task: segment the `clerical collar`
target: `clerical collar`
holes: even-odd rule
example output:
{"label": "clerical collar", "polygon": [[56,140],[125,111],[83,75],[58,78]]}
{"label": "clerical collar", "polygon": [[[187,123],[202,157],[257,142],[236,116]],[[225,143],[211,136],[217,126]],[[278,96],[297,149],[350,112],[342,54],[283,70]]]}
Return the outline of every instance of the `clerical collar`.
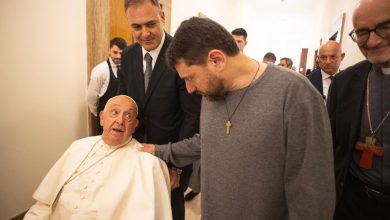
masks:
{"label": "clerical collar", "polygon": [[126,145],[132,140],[132,136],[130,136],[124,143],[124,144],[117,145],[113,146],[111,146],[105,143],[103,139],[102,140],[103,145],[106,149],[111,150],[115,149],[120,148]]}
{"label": "clerical collar", "polygon": [[382,68],[382,71],[384,75],[390,75],[390,67],[388,68]]}

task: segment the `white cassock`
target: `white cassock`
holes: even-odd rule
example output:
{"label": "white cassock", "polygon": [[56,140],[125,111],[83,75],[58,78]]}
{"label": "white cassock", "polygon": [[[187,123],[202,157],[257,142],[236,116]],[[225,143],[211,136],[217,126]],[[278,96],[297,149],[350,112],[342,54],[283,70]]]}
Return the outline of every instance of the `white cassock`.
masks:
{"label": "white cassock", "polygon": [[[113,219],[159,220],[172,219],[171,209],[169,173],[166,164],[161,160],[145,152],[139,152],[137,148],[143,146],[134,139],[124,146],[114,151],[101,141],[101,136],[83,138],[75,141],[66,151],[50,170],[33,195],[37,202],[26,214],[25,219],[75,219],[79,220],[94,219],[108,220]],[[77,170],[82,172],[75,174]]]}

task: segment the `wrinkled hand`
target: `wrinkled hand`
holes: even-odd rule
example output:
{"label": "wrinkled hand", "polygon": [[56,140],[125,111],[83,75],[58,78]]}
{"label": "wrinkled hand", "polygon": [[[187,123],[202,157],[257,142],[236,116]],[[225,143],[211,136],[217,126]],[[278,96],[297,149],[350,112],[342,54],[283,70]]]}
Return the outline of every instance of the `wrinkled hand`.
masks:
{"label": "wrinkled hand", "polygon": [[151,153],[149,154],[155,155],[155,150],[156,152],[155,145],[151,144],[149,144],[143,143],[142,145],[144,146],[137,149],[142,152],[144,152]]}
{"label": "wrinkled hand", "polygon": [[170,180],[171,190],[171,191],[179,187],[180,185],[180,174],[178,174],[175,170],[169,169]]}

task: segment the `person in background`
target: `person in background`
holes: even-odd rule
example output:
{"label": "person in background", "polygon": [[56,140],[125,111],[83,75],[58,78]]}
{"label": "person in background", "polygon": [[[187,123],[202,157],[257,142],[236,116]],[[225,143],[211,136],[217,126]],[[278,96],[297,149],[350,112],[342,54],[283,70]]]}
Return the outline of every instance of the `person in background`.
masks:
{"label": "person in background", "polygon": [[247,35],[248,37],[246,30],[243,28],[235,28],[231,33],[241,53],[245,52],[244,51],[244,49],[247,44]]}
{"label": "person in background", "polygon": [[[160,6],[158,0],[125,0],[125,11],[128,23],[132,30],[133,37],[136,42],[126,48],[123,52],[121,68],[121,73],[119,76],[119,93],[128,95],[136,101],[140,108],[139,117],[140,123],[133,136],[139,141],[161,144],[166,144],[170,142],[175,142],[192,136],[199,131],[200,96],[189,94],[186,90],[184,80],[180,79],[178,73],[167,66],[165,55],[168,46],[173,38],[163,31],[165,16]],[[186,191],[191,173],[192,165],[184,167],[175,167],[169,164],[171,177],[172,194],[171,192],[173,219],[178,220],[184,220],[185,214],[185,207],[184,192]]]}
{"label": "person in background", "polygon": [[342,60],[344,59],[345,53],[342,52],[341,46],[338,42],[334,41],[328,41],[320,47],[317,59],[318,59],[320,68],[315,70],[309,75],[307,77],[324,98],[326,100],[328,93],[329,88],[333,78],[335,74],[339,72],[339,68]]}
{"label": "person in background", "polygon": [[263,58],[263,62],[266,63],[271,63],[275,64],[276,60],[276,58],[275,54],[271,52],[267,52],[264,56]]}
{"label": "person in background", "polygon": [[359,219],[382,220],[390,220],[390,104],[390,0],[361,0],[353,13],[353,29],[350,33],[351,38],[355,42],[366,59],[340,72],[333,78],[328,95],[327,104],[332,127],[337,195],[337,203],[334,220],[354,220]]}
{"label": "person in background", "polygon": [[280,59],[280,63],[278,65],[288,69],[292,69],[293,62],[290,58],[286,57]]}
{"label": "person in background", "polygon": [[54,165],[43,180],[33,196],[36,202],[25,215],[25,220],[44,219],[140,219],[157,220],[164,219],[168,220],[172,219],[170,201],[169,173],[165,163],[157,158],[137,150],[141,145],[132,135],[138,123],[137,116],[138,108],[134,100],[127,96],[121,95],[109,99],[103,111],[100,112],[100,121],[103,127],[103,135],[84,138],[74,142]]}
{"label": "person in background", "polygon": [[185,80],[188,93],[198,93],[203,95],[201,114],[200,134],[182,141],[165,145],[144,144],[139,150],[153,153],[166,161],[181,165],[190,164],[201,158],[201,217],[206,220],[245,219],[297,219],[301,220],[332,219],[334,211],[335,199],[333,156],[329,119],[323,99],[310,82],[300,75],[279,67],[257,61],[240,52],[231,34],[219,24],[209,19],[194,17],[181,23],[167,52],[168,65],[177,70],[181,78]]}
{"label": "person in background", "polygon": [[[103,61],[92,69],[90,82],[88,86],[87,93],[87,99],[89,108],[92,114],[97,117],[100,112],[104,109],[105,105],[109,99],[116,95],[118,88],[118,71],[120,66],[122,50],[126,47],[126,42],[123,38],[116,37],[111,40],[110,43],[108,52],[109,56],[107,60]],[[98,126],[98,134],[102,134],[103,130],[99,123]],[[98,124],[101,120],[97,120]]]}

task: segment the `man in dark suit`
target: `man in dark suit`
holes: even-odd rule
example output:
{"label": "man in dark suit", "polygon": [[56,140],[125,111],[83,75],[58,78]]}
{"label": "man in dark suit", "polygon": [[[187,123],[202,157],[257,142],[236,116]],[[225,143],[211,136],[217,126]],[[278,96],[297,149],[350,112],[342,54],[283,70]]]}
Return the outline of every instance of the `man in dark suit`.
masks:
{"label": "man in dark suit", "polygon": [[390,0],[361,0],[353,15],[353,24],[354,28],[350,34],[352,40],[356,42],[363,54],[368,59],[350,67],[336,75],[331,85],[327,102],[331,122],[334,148],[337,197],[337,204],[334,219],[338,220],[361,219],[379,220],[390,219],[390,100]]}
{"label": "man in dark suit", "polygon": [[[165,52],[172,38],[164,32],[163,27],[165,20],[164,12],[161,9],[158,0],[125,0],[125,9],[128,22],[133,31],[133,36],[137,43],[128,47],[123,51],[122,58],[121,71],[119,75],[119,93],[128,95],[136,101],[140,109],[139,116],[139,125],[133,137],[142,142],[161,144],[166,144],[170,142],[176,142],[183,139],[191,137],[199,130],[200,96],[188,94],[185,86],[185,82],[179,76],[176,71],[169,69],[165,62]],[[174,167],[170,168],[172,195],[171,193],[173,218],[180,220],[184,220],[184,192],[188,186],[188,182],[191,171],[191,165],[180,170]]]}
{"label": "man in dark suit", "polygon": [[341,46],[338,42],[334,41],[328,41],[320,47],[318,56],[317,58],[319,63],[320,69],[316,69],[310,74],[307,77],[320,93],[326,99],[330,85],[332,81],[333,76],[339,71],[339,67],[342,60],[344,59],[345,53],[342,52]]}

